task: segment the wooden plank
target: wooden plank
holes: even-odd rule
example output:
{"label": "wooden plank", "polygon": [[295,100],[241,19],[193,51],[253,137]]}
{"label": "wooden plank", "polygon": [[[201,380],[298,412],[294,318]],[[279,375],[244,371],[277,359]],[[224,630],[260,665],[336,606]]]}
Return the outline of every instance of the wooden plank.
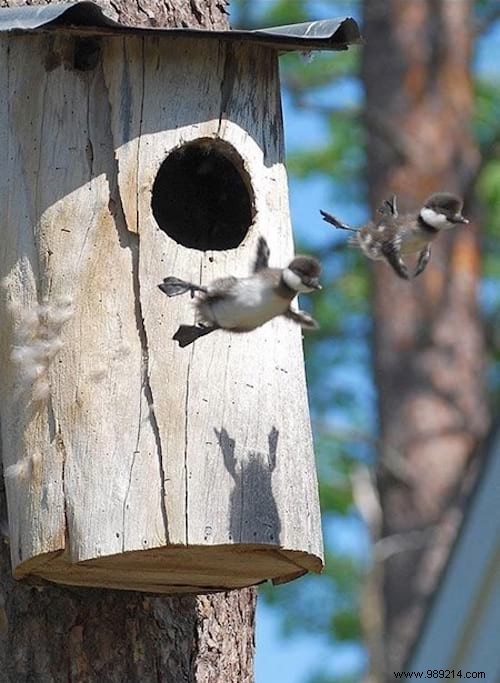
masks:
{"label": "wooden plank", "polygon": [[[65,554],[57,554],[38,559],[37,563],[22,565],[27,574],[35,568],[37,576],[49,581],[71,585],[91,585],[110,588],[122,588],[170,594],[180,592],[202,592],[238,588],[261,583],[265,577],[272,577],[276,583],[283,583],[304,574],[307,570],[318,571],[322,565],[319,561],[313,562],[311,556],[299,553],[287,553],[263,546],[249,544],[236,550],[235,545],[217,546],[169,546],[154,551],[143,550],[116,556],[104,557],[77,564],[69,562]],[[18,572],[18,578],[24,577]]]}
{"label": "wooden plank", "polygon": [[[287,320],[277,320],[248,335],[212,334],[187,349],[179,349],[170,339],[179,324],[193,321],[188,298],[166,300],[155,286],[167,273],[202,284],[225,274],[245,275],[249,272],[259,234],[264,234],[270,243],[275,265],[285,265],[293,255],[281,134],[281,116],[275,56],[265,50],[253,50],[250,56],[243,48],[238,60],[227,46],[214,53],[207,46],[200,61],[190,61],[188,70],[182,70],[180,58],[169,45],[160,45],[161,54],[150,56],[157,69],[145,68],[151,83],[146,86],[140,164],[141,186],[151,188],[158,168],[169,151],[196,134],[219,136],[236,147],[251,178],[257,209],[257,221],[238,250],[199,252],[179,246],[158,229],[151,214],[149,193],[144,192],[140,208],[141,290],[152,367],[165,369],[151,378],[159,420],[171,446],[173,425],[183,425],[170,459],[178,466],[177,481],[185,475],[187,508],[187,543],[263,542],[322,555],[317,492],[299,330]],[[167,132],[150,117],[160,117],[162,82],[170,102]],[[220,446],[221,429],[235,442],[234,462],[229,463]],[[275,460],[270,464],[268,440],[271,434],[278,434]],[[213,82],[204,72],[204,63],[211,63]],[[206,96],[190,100],[196,89]],[[192,120],[199,120],[201,130],[193,130]],[[220,74],[231,82],[220,87]],[[259,101],[265,109],[266,117],[260,116]],[[171,73],[175,62],[177,74]]]}
{"label": "wooden plank", "polygon": [[216,133],[220,86],[219,48],[215,43],[200,48],[200,42],[155,41],[147,41],[145,49],[145,75],[143,113],[138,175],[140,252],[139,271],[141,308],[148,348],[149,374],[156,418],[161,436],[167,515],[169,522],[170,542],[175,543],[188,543],[186,512],[186,430],[191,350],[180,350],[171,338],[180,323],[193,321],[193,314],[185,300],[167,299],[157,286],[170,273],[189,280],[198,281],[203,259],[202,253],[179,245],[159,229],[151,211],[151,193],[158,170],[169,152],[183,142],[202,136],[212,136]]}
{"label": "wooden plank", "polygon": [[[63,193],[65,208],[79,217],[65,245],[56,243],[53,251],[60,254],[64,262],[54,265],[54,270],[61,275],[65,272],[75,278],[75,312],[78,324],[73,326],[59,380],[61,413],[59,418],[63,434],[68,433],[69,452],[65,473],[65,486],[71,558],[74,562],[123,551],[165,544],[167,534],[161,500],[162,483],[156,448],[156,438],[149,407],[144,349],[137,304],[137,239],[128,232],[119,192],[110,116],[110,107],[102,71],[98,69],[80,76],[71,73],[59,75],[63,98],[76,89],[75,107],[79,101],[82,110],[77,149],[87,149],[88,164],[83,175],[81,154],[79,164],[83,176],[74,191]],[[61,217],[55,213],[52,227],[60,226]],[[54,117],[60,104],[54,102]],[[68,238],[59,231],[60,240]]]}
{"label": "wooden plank", "polygon": [[[123,550],[162,544],[166,539],[161,502],[161,479],[144,384],[143,349],[137,325],[134,270],[137,248],[128,237],[116,200],[116,171],[109,119],[109,107],[101,71],[76,74],[62,65],[46,73],[39,55],[65,49],[42,37],[35,48],[19,39],[12,41],[11,72],[12,101],[18,109],[11,115],[12,178],[19,178],[26,199],[10,203],[9,228],[16,249],[13,260],[18,271],[17,287],[25,298],[30,285],[32,292],[27,311],[44,298],[53,303],[66,296],[73,300],[74,315],[64,328],[64,346],[50,370],[51,401],[43,408],[51,412],[42,421],[44,433],[29,434],[21,425],[10,428],[13,418],[6,420],[14,444],[42,442],[51,452],[42,454],[43,470],[51,483],[48,491],[59,489],[59,499],[50,506],[51,514],[58,512],[58,545],[63,547],[65,518],[72,557],[75,561]],[[49,523],[33,521],[30,506],[18,525],[22,557],[55,549]],[[34,104],[31,117],[27,116],[26,100],[43,91],[43,99]],[[137,489],[141,500],[147,487],[146,504],[137,505]],[[22,516],[25,494],[20,493],[19,511]],[[28,269],[23,253],[29,253]],[[8,508],[14,525],[17,518]],[[9,263],[4,263],[4,272],[9,272]],[[13,297],[15,285],[8,283]],[[30,133],[39,121],[39,130]],[[13,407],[18,414],[22,406]]]}
{"label": "wooden plank", "polygon": [[138,155],[143,114],[144,66],[143,56],[144,50],[144,38],[137,36],[111,38],[103,42],[103,67],[106,86],[111,109],[111,129],[117,164],[117,179],[119,190],[119,197],[128,231],[138,233],[138,196],[137,189]]}
{"label": "wooden plank", "polygon": [[[33,392],[38,362],[35,358],[34,340],[29,337],[38,327],[38,307],[42,303],[39,292],[39,267],[37,245],[39,230],[39,200],[38,191],[44,180],[39,167],[43,121],[42,116],[46,77],[37,66],[28,78],[24,69],[28,61],[27,54],[37,54],[42,41],[38,37],[32,40],[27,51],[27,39],[2,41],[2,77],[4,89],[1,128],[8,137],[7,155],[2,162],[2,175],[7,181],[3,187],[1,204],[2,248],[0,255],[0,276],[2,284],[1,311],[1,411],[3,460],[9,512],[11,554],[14,565],[32,556],[64,547],[64,500],[62,488],[62,459],[55,442],[51,438],[49,423],[49,403],[35,401]],[[11,358],[14,345],[19,345],[18,362],[14,363]],[[44,376],[46,368],[42,366],[41,371]]]}
{"label": "wooden plank", "polygon": [[[188,434],[190,486],[189,496],[190,542],[201,543],[210,529],[210,542],[220,543],[228,534],[234,543],[260,542],[322,555],[319,511],[303,364],[300,330],[290,321],[277,319],[248,335],[217,333],[195,345],[191,375],[193,383]],[[238,149],[250,174],[258,214],[247,240],[248,252],[239,256],[240,264],[248,272],[254,256],[257,237],[263,233],[270,245],[272,265],[285,266],[294,255],[288,205],[286,174],[284,169],[281,113],[276,55],[265,49],[248,51],[244,48],[235,53],[227,49],[225,77],[233,80],[222,102],[220,135]],[[216,388],[207,403],[200,400],[207,356],[214,359],[210,365],[211,383]],[[202,281],[206,282],[224,272],[215,254],[213,262],[206,260]],[[229,499],[211,493],[224,478],[224,469],[232,478]],[[235,442],[232,453],[215,434],[222,430]],[[201,453],[198,444],[205,439],[212,442]],[[266,116],[259,114],[258,101],[265,108]],[[228,272],[237,271],[234,262]]]}
{"label": "wooden plank", "polygon": [[[204,284],[221,275],[249,273],[259,235],[264,234],[271,247],[273,265],[286,265],[293,253],[283,155],[276,56],[269,50],[191,41],[112,37],[103,41],[102,68],[80,73],[71,69],[71,37],[32,36],[11,38],[9,59],[1,52],[0,80],[9,92],[8,105],[0,106],[0,120],[9,118],[8,183],[0,184],[4,238],[0,267],[4,291],[0,345],[3,377],[1,416],[5,465],[30,460],[27,476],[8,479],[9,517],[16,577],[30,573],[66,583],[168,591],[247,585],[268,578],[284,581],[320,566],[322,553],[318,503],[299,328],[282,318],[246,335],[216,332],[184,350],[171,340],[178,325],[195,319],[189,297],[167,299],[156,286],[169,274]],[[151,209],[151,193],[158,170],[170,151],[197,138],[222,140],[240,155],[255,197],[256,220],[238,249],[202,252],[179,245],[158,227]],[[47,338],[46,316],[57,319],[57,351],[44,361],[47,393],[32,412],[33,382],[19,392],[23,364],[11,360],[11,350],[23,321],[31,336]]]}

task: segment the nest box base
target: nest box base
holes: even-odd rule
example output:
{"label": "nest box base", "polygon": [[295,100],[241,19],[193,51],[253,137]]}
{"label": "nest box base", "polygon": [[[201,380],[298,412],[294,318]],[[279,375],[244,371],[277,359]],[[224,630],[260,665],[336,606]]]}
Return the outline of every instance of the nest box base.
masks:
{"label": "nest box base", "polygon": [[66,552],[49,553],[22,563],[15,569],[15,578],[19,580],[43,579],[53,583],[85,587],[110,588],[167,594],[180,593],[202,593],[237,589],[261,583],[270,578],[275,583],[285,583],[311,571],[318,573],[323,567],[320,558],[303,552],[287,550],[263,545],[253,545],[242,548],[231,545],[215,546],[170,546],[166,548],[130,552],[72,564]]}

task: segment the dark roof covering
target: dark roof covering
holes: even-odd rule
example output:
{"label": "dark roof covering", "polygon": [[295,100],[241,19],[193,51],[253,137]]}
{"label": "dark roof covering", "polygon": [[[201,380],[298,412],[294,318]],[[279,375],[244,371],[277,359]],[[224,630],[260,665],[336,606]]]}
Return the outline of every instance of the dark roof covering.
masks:
{"label": "dark roof covering", "polygon": [[99,34],[120,34],[127,33],[160,35],[193,38],[211,38],[220,40],[245,41],[272,46],[281,51],[344,50],[351,44],[360,43],[361,37],[357,23],[351,18],[322,20],[313,22],[256,30],[236,30],[216,31],[186,28],[163,28],[137,27],[120,24],[104,14],[101,8],[93,2],[87,1],[37,6],[26,6],[0,9],[0,32],[15,33],[24,33],[34,31],[61,30],[77,30],[81,32]]}

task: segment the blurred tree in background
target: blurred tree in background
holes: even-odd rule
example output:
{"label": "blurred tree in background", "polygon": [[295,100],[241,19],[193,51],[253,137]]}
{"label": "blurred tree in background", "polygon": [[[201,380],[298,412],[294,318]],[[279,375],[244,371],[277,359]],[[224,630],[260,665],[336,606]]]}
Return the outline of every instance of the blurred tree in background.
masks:
{"label": "blurred tree in background", "polygon": [[364,45],[362,74],[366,98],[365,112],[368,194],[373,211],[388,194],[396,193],[402,206],[420,207],[428,195],[442,188],[464,196],[471,223],[466,230],[454,230],[442,235],[433,247],[432,265],[419,279],[408,284],[398,281],[387,267],[373,268],[373,357],[378,396],[380,437],[378,457],[378,488],[382,510],[381,540],[391,551],[385,553],[382,578],[385,619],[385,648],[388,671],[400,670],[417,633],[428,600],[448,555],[460,522],[466,476],[490,424],[485,387],[485,352],[478,297],[480,270],[479,234],[474,189],[481,163],[478,144],[473,135],[474,93],[470,67],[475,28],[471,1],[422,2],[418,0],[364,0]]}
{"label": "blurred tree in background", "polygon": [[[263,3],[233,2],[238,26],[276,25],[352,14],[363,22],[364,49],[318,56],[310,63],[293,54],[282,59],[282,77],[286,95],[296,108],[323,117],[325,137],[317,147],[295,150],[289,157],[290,175],[302,178],[327,176],[333,180],[331,205],[324,207],[345,220],[337,206],[361,205],[373,212],[383,199],[396,192],[401,209],[417,209],[430,192],[445,188],[463,195],[471,225],[439,237],[429,268],[411,284],[398,279],[384,264],[372,265],[344,247],[344,236],[333,233],[318,255],[325,265],[327,288],[311,301],[313,315],[321,321],[321,333],[306,336],[307,365],[326,534],[327,565],[324,577],[311,577],[267,595],[283,609],[287,628],[303,628],[329,634],[335,643],[364,639],[371,658],[367,681],[383,680],[383,672],[401,668],[461,521],[464,500],[477,471],[479,447],[489,426],[489,403],[500,395],[500,243],[494,229],[500,217],[500,93],[498,84],[471,72],[474,52],[499,18],[500,9],[494,0],[372,0],[322,3],[312,0],[274,0]],[[331,540],[332,523],[340,517],[351,521],[361,512],[374,540],[372,556],[339,554]],[[378,413],[359,398],[357,383],[336,381],[346,370],[354,375],[373,373],[377,394]],[[336,96],[354,83],[363,85],[364,100]],[[319,670],[315,683],[335,680]],[[303,248],[313,250],[306,238]],[[312,219],[319,207],[311,206]]]}

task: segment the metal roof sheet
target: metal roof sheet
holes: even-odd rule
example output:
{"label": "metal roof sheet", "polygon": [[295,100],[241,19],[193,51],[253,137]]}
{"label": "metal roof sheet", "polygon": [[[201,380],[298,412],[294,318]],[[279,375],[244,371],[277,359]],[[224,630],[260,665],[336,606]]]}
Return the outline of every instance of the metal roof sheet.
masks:
{"label": "metal roof sheet", "polygon": [[62,30],[98,34],[149,34],[175,37],[212,39],[236,41],[249,41],[255,43],[268,45],[282,51],[344,50],[350,45],[361,42],[361,35],[356,21],[350,17],[323,20],[305,23],[255,30],[236,30],[214,31],[205,29],[141,27],[120,24],[106,15],[98,5],[90,1],[37,6],[26,6],[0,9],[0,32],[16,34],[37,31]]}

